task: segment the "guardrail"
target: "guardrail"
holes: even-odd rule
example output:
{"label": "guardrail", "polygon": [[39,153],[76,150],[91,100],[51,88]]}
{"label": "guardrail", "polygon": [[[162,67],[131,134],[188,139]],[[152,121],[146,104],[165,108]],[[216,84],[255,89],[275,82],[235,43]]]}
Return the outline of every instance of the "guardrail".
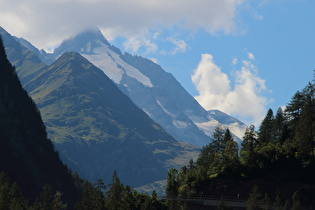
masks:
{"label": "guardrail", "polygon": [[[179,197],[176,200],[184,202],[193,202],[202,204],[205,206],[219,206],[222,201],[221,197],[205,195],[201,195],[199,196],[195,196],[183,198]],[[247,203],[247,199],[243,198],[236,196],[238,197],[223,197],[223,200],[228,207],[236,207],[245,208],[248,206]],[[315,206],[307,205],[301,205],[301,209],[306,210],[315,210]],[[271,209],[276,209],[276,204],[277,203],[273,202],[269,205]],[[162,200],[166,200],[168,198],[166,197],[161,197]],[[285,203],[284,202],[280,204],[283,208]],[[264,205],[262,203],[262,209]]]}

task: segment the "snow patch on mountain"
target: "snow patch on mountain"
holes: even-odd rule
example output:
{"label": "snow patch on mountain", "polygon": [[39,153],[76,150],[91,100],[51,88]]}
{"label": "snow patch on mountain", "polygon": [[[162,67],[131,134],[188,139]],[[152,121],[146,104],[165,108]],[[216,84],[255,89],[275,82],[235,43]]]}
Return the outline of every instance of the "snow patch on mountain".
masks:
{"label": "snow patch on mountain", "polygon": [[[153,87],[153,86],[149,78],[140,72],[140,71],[124,62],[120,57],[120,55],[110,49],[109,46],[105,45],[103,42],[99,41],[98,43],[101,47],[97,47],[92,50],[93,54],[82,54],[84,57],[90,61],[104,72],[108,77],[112,79],[115,83],[120,84],[123,75],[125,72],[128,76],[133,78],[144,85],[144,86]],[[89,44],[87,47],[87,53],[91,50]]]}
{"label": "snow patch on mountain", "polygon": [[192,114],[192,112],[189,112],[185,111],[185,114],[196,124],[204,123],[204,122],[208,121],[208,117],[197,115]]}
{"label": "snow patch on mountain", "polygon": [[199,129],[203,130],[205,134],[211,137],[213,133],[216,126],[220,125],[220,123],[218,121],[214,120],[210,120],[205,122],[200,123],[196,123],[195,121],[195,123],[199,128]]}
{"label": "snow patch on mountain", "polygon": [[[210,110],[208,111],[207,111],[209,115],[208,116],[209,120],[215,122],[220,123],[224,128],[225,129],[229,128],[229,129],[234,135],[235,140],[239,143],[241,142],[245,132],[247,125],[233,117],[230,116],[225,113],[218,110]],[[197,127],[201,126],[199,127],[204,130],[206,127],[206,125],[210,125],[211,123],[202,123]]]}
{"label": "snow patch on mountain", "polygon": [[247,127],[246,125],[240,125],[239,123],[235,122],[236,123],[229,124],[228,127],[233,134],[234,134],[241,139],[243,138],[245,131]]}
{"label": "snow patch on mountain", "polygon": [[247,126],[245,125],[240,125],[240,124],[236,122],[231,124],[223,124],[214,119],[211,119],[210,117],[209,121],[204,122],[200,123],[195,123],[199,128],[200,129],[205,132],[205,134],[211,137],[216,127],[220,125],[225,129],[229,128],[229,129],[234,135],[236,142],[241,143],[245,130]]}
{"label": "snow patch on mountain", "polygon": [[173,118],[177,117],[172,113],[167,111],[163,106],[161,102],[157,99],[156,100],[158,104],[163,110],[163,111]]}
{"label": "snow patch on mountain", "polygon": [[122,79],[122,75],[124,74],[123,70],[117,67],[117,63],[114,62],[109,56],[105,56],[101,54],[87,55],[89,54],[80,54],[84,57],[100,69],[111,79],[116,83],[119,84]]}
{"label": "snow patch on mountain", "polygon": [[147,109],[141,109],[151,118],[152,115],[151,114]]}

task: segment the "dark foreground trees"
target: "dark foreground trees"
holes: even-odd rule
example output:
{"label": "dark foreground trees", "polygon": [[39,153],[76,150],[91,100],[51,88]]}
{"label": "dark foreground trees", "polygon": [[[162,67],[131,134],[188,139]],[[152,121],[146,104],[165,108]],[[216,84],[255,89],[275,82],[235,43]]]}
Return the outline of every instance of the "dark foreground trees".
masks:
{"label": "dark foreground trees", "polygon": [[[106,187],[101,179],[96,180],[95,185],[78,177],[77,173],[74,174],[75,183],[82,190],[82,195],[76,203],[74,209],[79,210],[123,210],[127,209],[134,210],[160,210],[167,209],[167,204],[159,199],[155,192],[152,192],[151,196],[141,193],[139,193],[130,186],[124,186],[119,179],[116,172],[114,172],[112,182]],[[34,210],[58,210],[69,209],[68,204],[63,202],[63,194],[59,191],[53,191],[51,185],[44,185],[40,194],[34,203],[30,203],[24,196],[16,183],[11,184],[9,178],[2,172],[0,175],[0,210],[23,210],[27,209]]]}
{"label": "dark foreground trees", "polygon": [[159,199],[154,191],[152,192],[151,196],[147,195],[148,194],[139,193],[130,186],[125,186],[121,183],[115,170],[114,171],[111,184],[105,186],[102,180],[98,179],[94,185],[85,180],[77,180],[77,183],[81,183],[82,190],[83,192],[82,196],[76,204],[75,206],[77,210],[83,210],[87,209],[96,210],[110,209],[121,210],[129,209],[133,210],[160,209],[166,209],[166,205]]}
{"label": "dark foreground trees", "polygon": [[[178,172],[178,195],[184,197],[205,195],[209,194],[220,196],[236,189],[241,191],[250,193],[251,185],[260,183],[263,196],[266,192],[275,200],[277,196],[284,201],[288,199],[287,206],[291,203],[294,209],[298,209],[296,190],[302,192],[300,199],[306,202],[315,204],[312,198],[315,196],[315,181],[311,174],[315,171],[315,77],[313,82],[308,84],[302,91],[298,91],[292,98],[291,102],[286,106],[285,110],[279,108],[274,116],[273,110],[269,109],[258,130],[252,125],[247,128],[242,142],[238,147],[228,129],[224,130],[218,126],[215,130],[212,137],[212,142],[202,148],[198,158],[195,163],[193,161],[187,166],[182,167]],[[282,188],[282,192],[277,195],[276,192]],[[251,193],[250,199],[255,199]],[[257,208],[253,205],[252,209]],[[294,198],[290,197],[295,194]]]}

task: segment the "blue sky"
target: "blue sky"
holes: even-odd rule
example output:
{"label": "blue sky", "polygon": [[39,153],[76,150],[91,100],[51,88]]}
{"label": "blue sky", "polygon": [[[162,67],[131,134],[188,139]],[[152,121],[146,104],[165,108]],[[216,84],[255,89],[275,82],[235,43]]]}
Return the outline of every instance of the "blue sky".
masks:
{"label": "blue sky", "polygon": [[275,113],[278,107],[286,105],[294,93],[304,87],[313,77],[313,69],[315,69],[315,1],[311,0],[162,0],[145,1],[141,0],[128,1],[124,0],[49,0],[45,1],[31,0],[26,2],[21,0],[14,1],[2,0],[0,10],[1,18],[0,25],[13,35],[27,39],[37,47],[51,50],[63,40],[91,26],[99,27],[108,40],[123,51],[149,58],[161,65],[163,69],[173,74],[188,92],[198,100],[201,105],[208,109],[219,109],[240,119],[248,124],[258,125],[266,113],[267,109],[272,108]]}

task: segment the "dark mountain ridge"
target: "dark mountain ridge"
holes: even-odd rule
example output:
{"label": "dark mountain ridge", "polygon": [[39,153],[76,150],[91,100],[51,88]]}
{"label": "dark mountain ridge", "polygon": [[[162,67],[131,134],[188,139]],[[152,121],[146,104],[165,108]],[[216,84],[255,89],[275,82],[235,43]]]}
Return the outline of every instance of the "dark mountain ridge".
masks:
{"label": "dark mountain ridge", "polygon": [[66,167],[61,161],[58,154],[54,149],[52,142],[48,139],[44,124],[33,100],[28,95],[22,87],[14,68],[7,59],[0,35],[0,140],[1,144],[0,151],[0,170],[9,176],[12,181],[17,182],[26,198],[32,201],[38,196],[41,189],[45,184],[51,185],[54,190],[58,190],[63,192],[66,200],[72,203],[78,197],[78,192],[74,185],[71,175]]}

